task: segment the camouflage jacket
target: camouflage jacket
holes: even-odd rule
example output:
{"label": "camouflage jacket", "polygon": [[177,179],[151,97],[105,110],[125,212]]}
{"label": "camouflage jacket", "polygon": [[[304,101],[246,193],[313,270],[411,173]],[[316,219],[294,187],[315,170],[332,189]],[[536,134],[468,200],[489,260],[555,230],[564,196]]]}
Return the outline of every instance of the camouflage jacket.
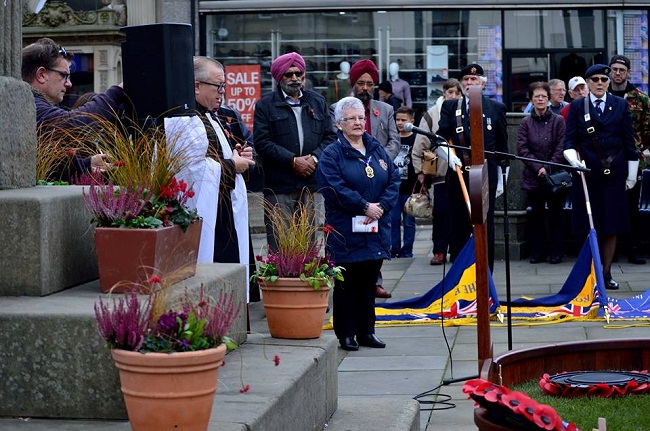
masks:
{"label": "camouflage jacket", "polygon": [[650,149],[650,97],[628,81],[628,85],[622,95],[617,92],[611,92],[615,95],[618,95],[626,99],[628,103],[632,117],[634,133],[635,144],[639,153],[640,164],[638,169],[643,169],[650,164],[650,157],[643,152]]}

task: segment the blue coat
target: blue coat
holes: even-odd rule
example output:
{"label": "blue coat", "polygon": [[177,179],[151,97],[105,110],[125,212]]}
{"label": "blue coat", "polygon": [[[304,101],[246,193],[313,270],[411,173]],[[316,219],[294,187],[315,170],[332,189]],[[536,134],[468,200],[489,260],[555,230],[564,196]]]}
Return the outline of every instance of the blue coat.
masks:
{"label": "blue coat", "polygon": [[[596,229],[599,234],[616,234],[629,230],[629,218],[625,183],[628,173],[628,160],[638,160],[638,155],[635,147],[631,115],[626,100],[608,93],[603,113],[599,116],[591,103],[588,103],[592,126],[596,129],[593,134],[588,134],[585,119],[584,98],[573,101],[570,106],[566,126],[565,149],[576,149],[591,171],[585,174]],[[579,177],[574,176],[573,199],[573,212],[574,232],[583,234],[589,227],[586,213],[585,198]],[[611,173],[605,176],[602,158],[607,158],[611,155],[615,156],[609,166]]]}
{"label": "blue coat", "polygon": [[[352,147],[339,130],[337,134],[339,139],[324,150],[318,164],[317,175],[318,186],[325,200],[326,223],[334,227],[335,231],[328,237],[327,250],[336,262],[354,262],[390,258],[391,238],[390,212],[397,200],[400,181],[398,171],[385,150],[375,138],[364,132],[363,139],[366,149],[366,157]],[[370,202],[379,202],[384,210],[384,215],[380,218],[378,233],[352,233],[352,217],[364,215],[365,206]],[[369,157],[374,173],[373,178],[368,178],[365,171],[365,162]]]}

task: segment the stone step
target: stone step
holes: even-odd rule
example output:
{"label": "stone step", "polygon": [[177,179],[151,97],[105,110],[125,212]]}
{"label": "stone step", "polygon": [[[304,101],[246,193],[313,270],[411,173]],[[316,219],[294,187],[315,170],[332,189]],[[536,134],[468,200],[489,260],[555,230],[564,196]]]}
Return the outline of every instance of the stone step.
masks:
{"label": "stone step", "polygon": [[347,431],[370,430],[395,431],[420,431],[420,407],[418,402],[412,399],[406,399],[402,397],[384,397],[370,396],[366,397],[350,396],[338,397],[338,408],[334,414],[327,422],[324,431]]}

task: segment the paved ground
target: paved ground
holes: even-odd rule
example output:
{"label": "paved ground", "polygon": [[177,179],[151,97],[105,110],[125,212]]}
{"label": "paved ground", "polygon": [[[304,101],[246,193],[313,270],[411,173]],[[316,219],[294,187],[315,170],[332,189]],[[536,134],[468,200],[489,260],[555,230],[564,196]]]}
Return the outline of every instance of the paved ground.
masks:
{"label": "paved ground", "polygon": [[[360,351],[347,353],[340,350],[339,396],[396,396],[412,397],[431,391],[430,395],[421,398],[421,431],[428,431],[444,429],[458,431],[476,430],[473,421],[473,405],[461,391],[462,382],[439,387],[444,379],[455,379],[478,374],[476,328],[469,326],[443,328],[437,325],[427,326],[378,327],[376,332],[387,344],[387,349],[371,349],[362,347]],[[385,262],[383,269],[384,287],[393,292],[393,298],[387,301],[401,300],[418,296],[440,281],[445,267],[428,265],[431,255],[430,226],[420,226],[417,231],[414,258],[400,259]],[[512,349],[517,349],[558,342],[611,338],[648,337],[650,333],[647,327],[604,328],[605,322],[567,322],[552,325],[532,326],[514,326],[512,333]],[[527,260],[510,262],[512,297],[547,295],[558,291],[572,267],[575,257],[569,257],[560,265],[541,264],[531,265]],[[612,275],[621,284],[621,289],[611,296],[628,297],[650,289],[650,265],[633,265],[626,262],[614,263]],[[491,334],[495,355],[508,350],[507,327],[492,325]],[[505,299],[505,261],[495,262],[494,278],[499,297]],[[431,404],[442,394],[452,397],[446,404]],[[264,242],[264,235],[254,235],[254,245],[258,250]],[[326,330],[326,336],[333,333]],[[255,322],[260,325],[266,322]]]}

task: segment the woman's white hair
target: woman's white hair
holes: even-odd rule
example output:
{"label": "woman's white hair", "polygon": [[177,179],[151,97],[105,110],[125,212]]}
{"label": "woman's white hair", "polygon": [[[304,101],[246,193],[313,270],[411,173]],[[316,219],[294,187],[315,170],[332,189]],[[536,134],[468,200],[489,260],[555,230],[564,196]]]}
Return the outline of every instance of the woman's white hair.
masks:
{"label": "woman's white hair", "polygon": [[336,103],[334,112],[335,118],[336,123],[339,123],[343,118],[343,111],[350,109],[357,109],[364,113],[365,109],[362,103],[358,98],[354,97],[346,97],[341,99]]}

